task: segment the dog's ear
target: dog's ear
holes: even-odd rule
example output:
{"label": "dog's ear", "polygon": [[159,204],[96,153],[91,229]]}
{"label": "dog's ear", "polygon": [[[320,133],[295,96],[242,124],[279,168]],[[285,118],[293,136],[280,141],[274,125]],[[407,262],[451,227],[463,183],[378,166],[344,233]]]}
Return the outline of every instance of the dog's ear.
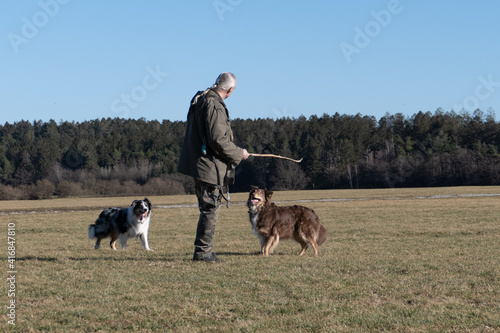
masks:
{"label": "dog's ear", "polygon": [[257,186],[252,185],[250,186],[252,191],[253,189],[254,191],[259,189],[258,188]]}
{"label": "dog's ear", "polygon": [[143,201],[147,203],[149,210],[151,210],[151,205],[152,207],[150,200],[147,198],[146,197]]}
{"label": "dog's ear", "polygon": [[134,200],[131,205],[131,206],[135,206],[136,204],[139,200]]}
{"label": "dog's ear", "polygon": [[265,197],[266,201],[270,201],[273,194],[273,191],[271,191],[265,190]]}

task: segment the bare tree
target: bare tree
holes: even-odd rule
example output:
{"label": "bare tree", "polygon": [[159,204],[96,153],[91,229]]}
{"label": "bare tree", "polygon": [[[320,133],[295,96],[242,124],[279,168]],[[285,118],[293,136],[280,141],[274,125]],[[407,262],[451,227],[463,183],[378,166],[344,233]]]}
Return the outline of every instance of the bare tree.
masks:
{"label": "bare tree", "polygon": [[309,181],[299,164],[287,161],[278,160],[276,163],[276,167],[271,179],[274,185],[273,188],[277,190],[297,190],[304,189],[307,185]]}

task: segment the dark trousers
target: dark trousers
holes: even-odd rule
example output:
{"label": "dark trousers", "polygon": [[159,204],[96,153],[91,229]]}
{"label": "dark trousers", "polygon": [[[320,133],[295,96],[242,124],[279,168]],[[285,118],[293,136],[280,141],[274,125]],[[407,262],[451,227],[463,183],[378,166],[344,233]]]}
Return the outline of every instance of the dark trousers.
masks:
{"label": "dark trousers", "polygon": [[213,241],[215,229],[222,197],[220,188],[215,185],[209,184],[199,181],[195,181],[195,187],[200,213],[197,227],[196,236],[194,244],[195,248],[194,252],[193,259],[198,259],[212,256],[214,246]]}

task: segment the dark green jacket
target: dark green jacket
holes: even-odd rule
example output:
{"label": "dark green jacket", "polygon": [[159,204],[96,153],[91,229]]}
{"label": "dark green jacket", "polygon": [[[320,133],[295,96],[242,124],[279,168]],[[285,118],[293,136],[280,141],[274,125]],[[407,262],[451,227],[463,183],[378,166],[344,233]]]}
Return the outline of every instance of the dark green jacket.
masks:
{"label": "dark green jacket", "polygon": [[[243,155],[243,149],[235,145],[230,123],[228,111],[220,95],[213,89],[206,89],[208,90],[198,92],[192,99],[188,115],[187,125],[178,166],[178,172],[191,176],[195,179],[211,184],[224,186],[234,183],[234,168],[241,162]],[[202,145],[206,145],[206,155],[202,151]]]}

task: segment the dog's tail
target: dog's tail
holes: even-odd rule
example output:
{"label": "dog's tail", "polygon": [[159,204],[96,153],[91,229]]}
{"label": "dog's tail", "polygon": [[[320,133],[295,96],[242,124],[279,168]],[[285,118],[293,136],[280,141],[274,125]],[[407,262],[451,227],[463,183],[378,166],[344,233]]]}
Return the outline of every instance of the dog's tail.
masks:
{"label": "dog's tail", "polygon": [[95,225],[90,225],[89,228],[88,235],[89,239],[93,240],[95,238],[96,234],[96,230]]}
{"label": "dog's tail", "polygon": [[322,225],[320,225],[320,228],[319,233],[317,237],[317,241],[318,246],[325,242],[327,238],[327,232],[326,228]]}

